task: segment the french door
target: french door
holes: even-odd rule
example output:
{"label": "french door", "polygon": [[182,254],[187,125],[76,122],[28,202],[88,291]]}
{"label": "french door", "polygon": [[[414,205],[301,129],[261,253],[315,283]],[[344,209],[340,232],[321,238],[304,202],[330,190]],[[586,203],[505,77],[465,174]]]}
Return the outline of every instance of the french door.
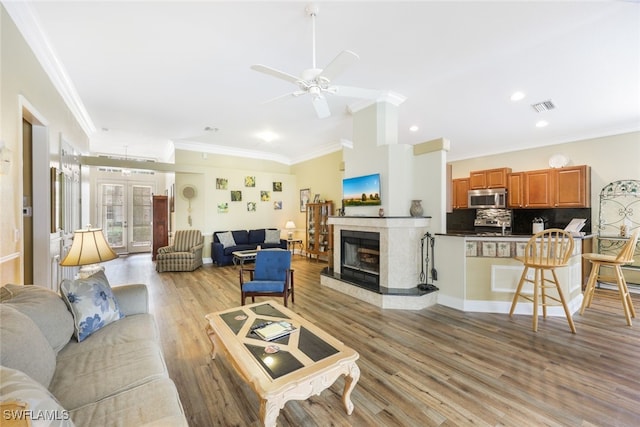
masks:
{"label": "french door", "polygon": [[108,242],[117,253],[127,253],[150,252],[152,240],[152,202],[153,186],[146,184],[105,182],[99,184],[99,208],[100,222]]}

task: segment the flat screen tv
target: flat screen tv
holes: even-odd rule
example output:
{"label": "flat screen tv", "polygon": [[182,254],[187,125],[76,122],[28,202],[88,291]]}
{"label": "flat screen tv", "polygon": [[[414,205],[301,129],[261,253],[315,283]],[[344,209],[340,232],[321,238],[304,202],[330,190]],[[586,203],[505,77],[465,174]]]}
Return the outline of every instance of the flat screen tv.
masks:
{"label": "flat screen tv", "polygon": [[370,175],[348,178],[343,179],[343,200],[344,206],[376,206],[381,205],[380,190],[380,174],[372,174]]}

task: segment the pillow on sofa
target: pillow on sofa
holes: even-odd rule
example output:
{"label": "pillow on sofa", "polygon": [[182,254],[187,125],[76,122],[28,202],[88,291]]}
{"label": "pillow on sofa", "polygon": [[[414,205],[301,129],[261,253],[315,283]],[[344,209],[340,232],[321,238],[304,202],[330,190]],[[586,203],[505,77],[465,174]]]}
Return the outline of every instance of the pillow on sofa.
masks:
{"label": "pillow on sofa", "polygon": [[9,304],[19,311],[31,318],[43,333],[56,353],[62,349],[69,341],[74,331],[73,322],[73,318],[66,305],[59,294],[46,288],[34,285],[23,285],[8,284],[2,287],[10,296],[3,301]]}
{"label": "pillow on sofa", "polygon": [[227,247],[236,246],[236,243],[231,232],[229,231],[227,232],[221,233],[217,233],[218,238],[220,242],[225,248]]}
{"label": "pillow on sofa", "polygon": [[[49,386],[53,377],[56,366],[56,355],[53,349],[40,329],[31,318],[17,310],[11,304],[3,303],[0,306],[0,365],[21,371],[45,387]],[[4,384],[4,376],[0,382]],[[4,399],[3,394],[0,395]]]}
{"label": "pillow on sofa", "polygon": [[264,243],[267,244],[279,244],[280,242],[280,230],[265,229],[265,238]]}
{"label": "pillow on sofa", "polygon": [[[74,425],[70,418],[69,412],[65,410],[50,392],[43,386],[21,371],[0,366],[0,376],[3,380],[0,383],[0,394],[3,400],[3,405],[8,402],[19,402],[25,405],[24,409],[34,417],[43,413],[43,417],[33,419],[30,425],[37,426],[50,426],[71,427]],[[4,409],[2,416],[6,416]],[[6,417],[2,419],[9,421]]]}
{"label": "pillow on sofa", "polygon": [[109,324],[124,317],[120,311],[119,306],[106,277],[103,271],[101,271],[93,275],[83,279],[72,280],[64,279],[61,285],[61,292],[74,317],[74,324],[76,339],[80,342],[96,331]]}

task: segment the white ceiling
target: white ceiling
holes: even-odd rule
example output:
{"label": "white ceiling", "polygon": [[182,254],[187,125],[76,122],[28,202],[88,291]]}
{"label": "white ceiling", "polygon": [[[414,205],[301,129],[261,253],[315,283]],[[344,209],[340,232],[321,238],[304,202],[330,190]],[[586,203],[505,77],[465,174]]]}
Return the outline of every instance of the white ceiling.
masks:
{"label": "white ceiling", "polygon": [[[342,49],[356,52],[361,59],[336,79],[334,83],[395,92],[407,97],[399,107],[399,143],[414,144],[442,137],[451,141],[450,160],[640,130],[640,4],[636,1],[407,2],[386,1],[320,1],[316,23],[318,67],[326,66]],[[46,1],[28,3],[97,130],[91,137],[91,152],[165,159],[170,141],[181,142],[201,151],[239,153],[293,163],[330,151],[351,137],[352,117],[345,108],[358,99],[329,96],[332,117],[318,120],[308,96],[292,97],[263,105],[264,101],[296,89],[293,84],[250,70],[252,64],[261,63],[295,75],[312,65],[312,22],[305,12],[306,2],[201,1],[197,2],[144,1],[74,2]],[[558,108],[537,114],[530,104],[551,99]],[[280,136],[269,144],[257,138],[256,134],[267,129]],[[516,89],[527,93],[523,101],[513,102],[508,98]],[[542,129],[534,125],[542,119],[550,124]],[[216,133],[203,131],[206,126],[219,129]],[[420,127],[416,133],[407,130],[412,124]]]}

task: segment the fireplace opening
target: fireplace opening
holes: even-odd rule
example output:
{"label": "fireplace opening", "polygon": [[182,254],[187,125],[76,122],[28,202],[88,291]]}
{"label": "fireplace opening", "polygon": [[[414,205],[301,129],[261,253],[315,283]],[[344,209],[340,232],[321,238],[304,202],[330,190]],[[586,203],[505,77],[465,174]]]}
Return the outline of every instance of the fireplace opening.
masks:
{"label": "fireplace opening", "polygon": [[348,230],[341,230],[341,259],[340,274],[343,279],[370,289],[378,291],[379,287],[380,255],[380,240],[379,233]]}

